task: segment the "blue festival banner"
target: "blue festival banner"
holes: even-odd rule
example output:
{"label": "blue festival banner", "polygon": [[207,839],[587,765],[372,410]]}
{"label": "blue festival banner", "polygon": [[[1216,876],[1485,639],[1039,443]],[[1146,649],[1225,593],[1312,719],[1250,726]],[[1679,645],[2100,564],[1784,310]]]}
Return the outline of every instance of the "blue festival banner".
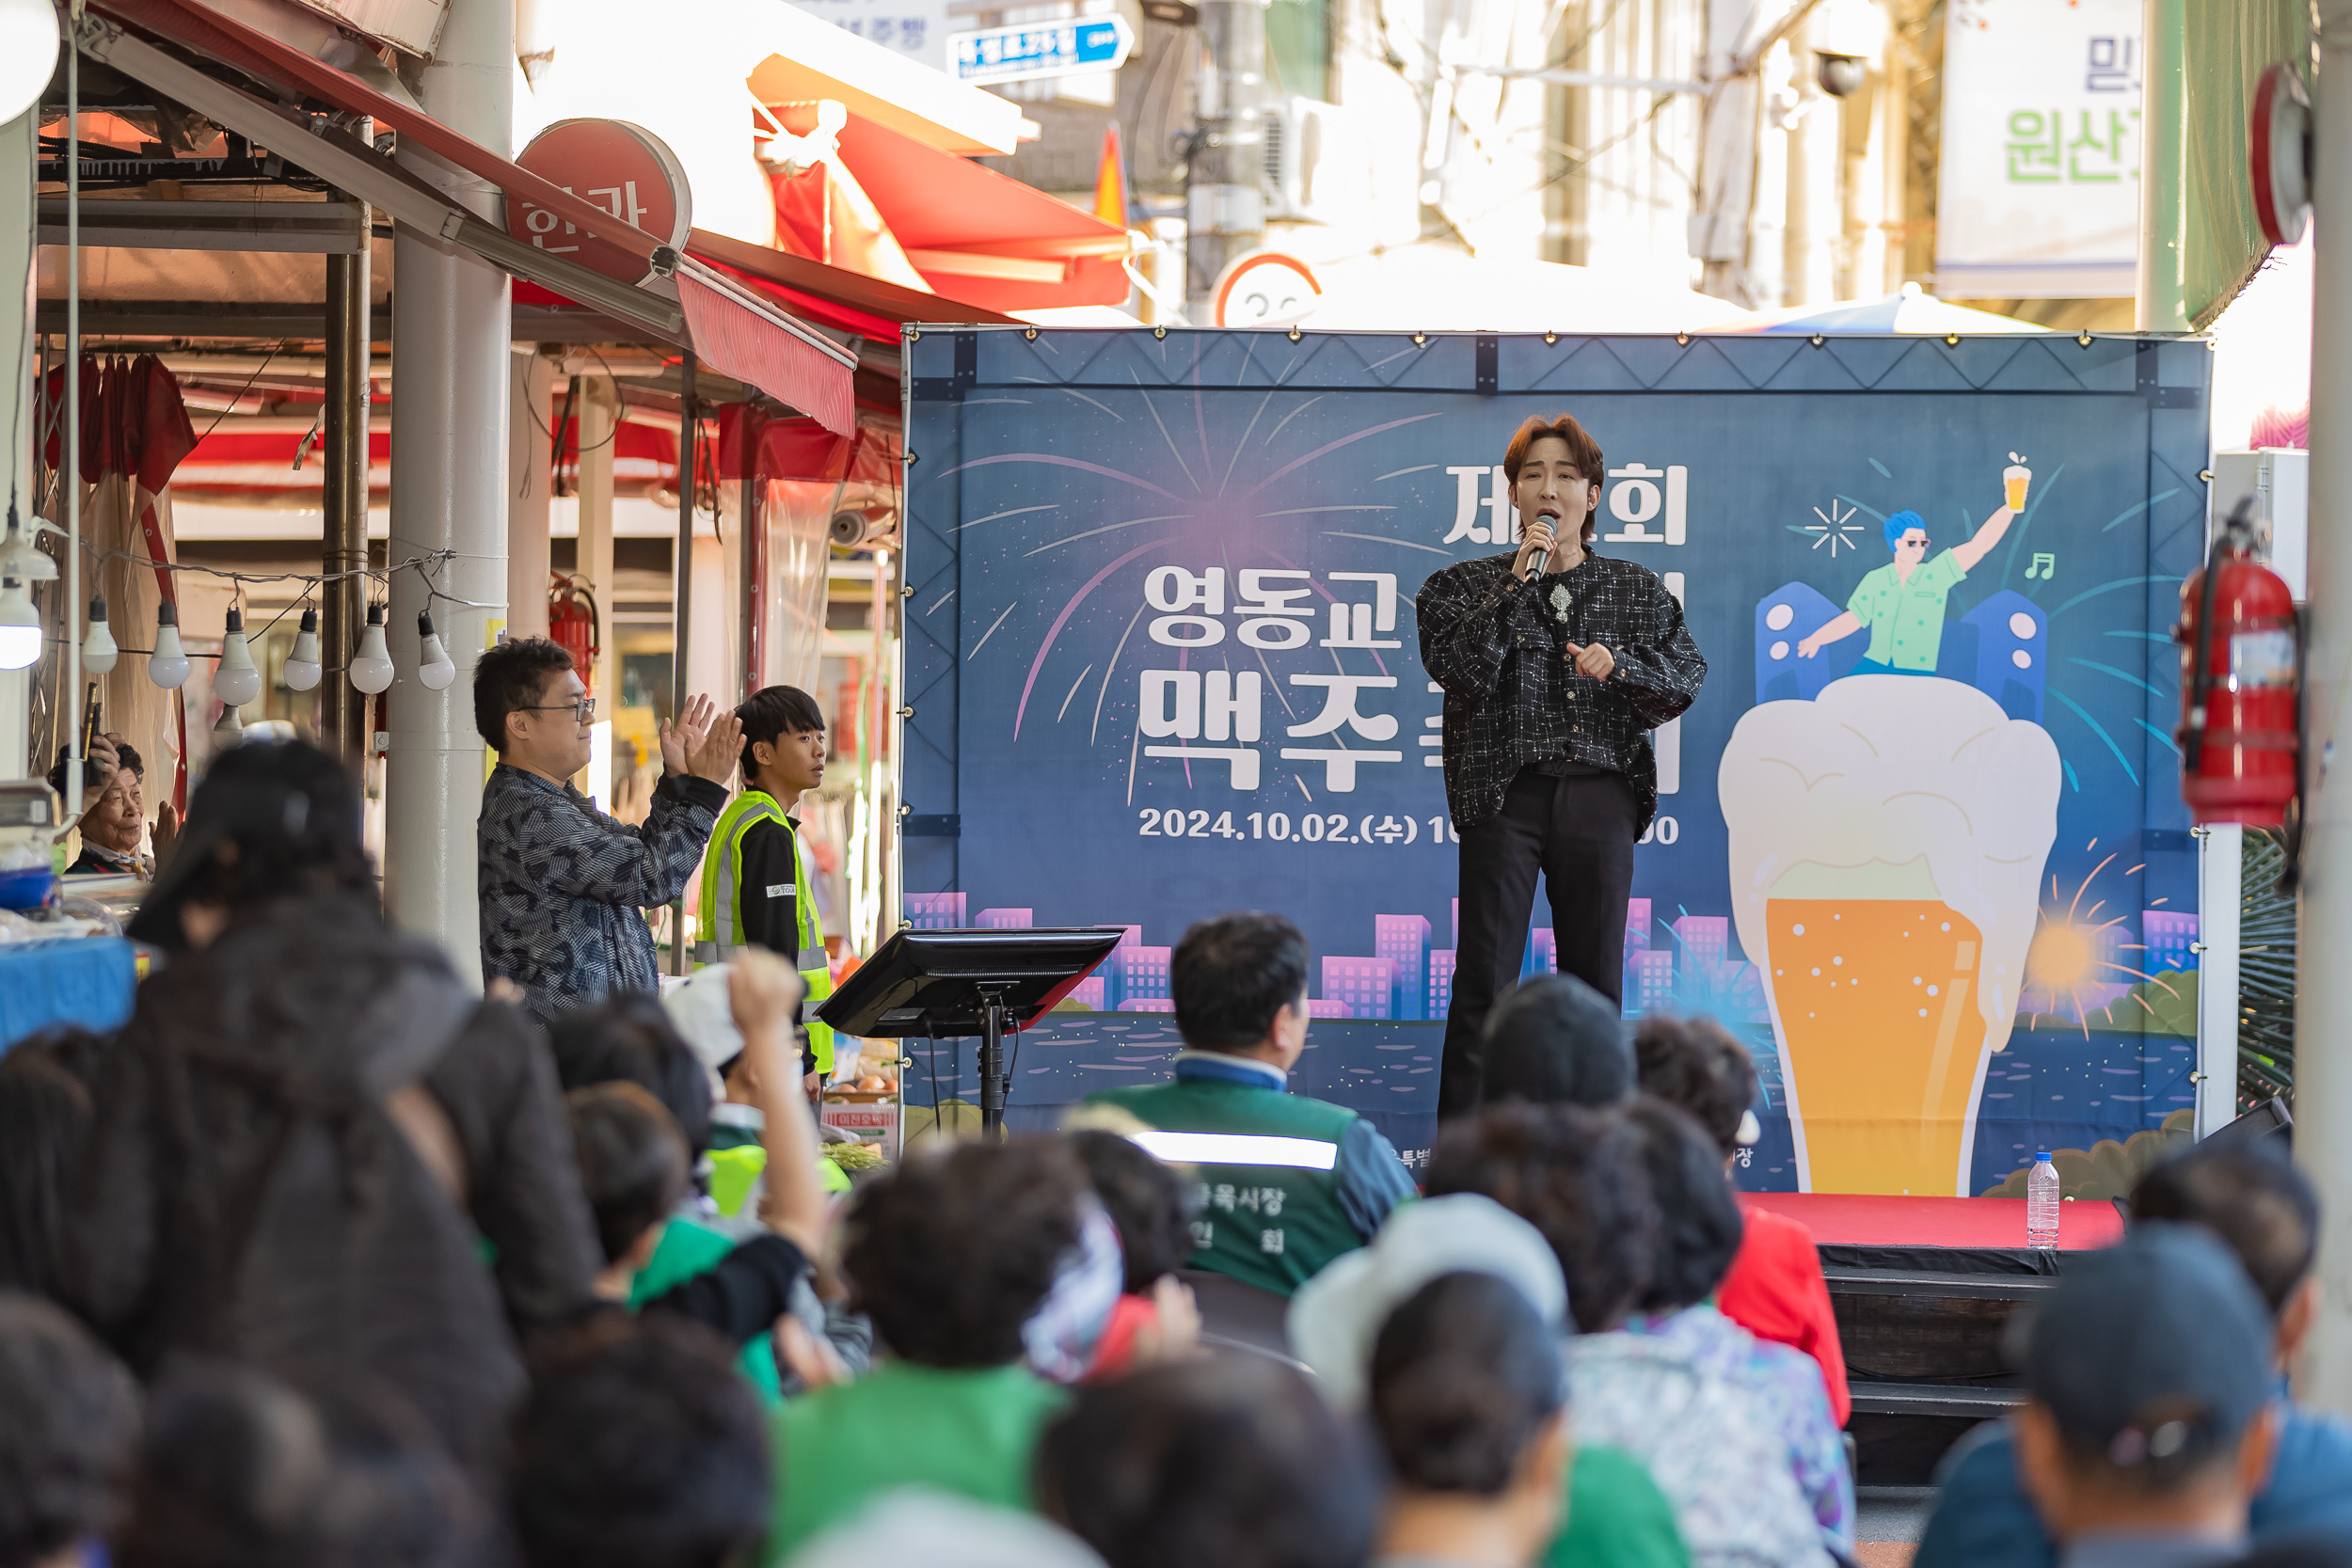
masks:
{"label": "blue festival banner", "polygon": [[[1973,1195],[2002,1187],[2042,1148],[2096,1149],[2185,1117],[2193,1103],[2197,865],[2178,790],[2176,594],[2203,540],[2208,354],[2202,342],[2108,338],[1486,337],[929,328],[909,337],[904,888],[916,925],[1124,925],[1130,938],[1065,1013],[1025,1037],[1015,1120],[1158,1069],[1168,1044],[1167,1013],[1168,951],[1190,922],[1237,907],[1284,911],[1310,935],[1320,1091],[1378,1115],[1410,1160],[1428,1144],[1454,953],[1457,842],[1440,784],[1439,691],[1420,663],[1413,599],[1431,571],[1513,546],[1502,449],[1524,417],[1573,413],[1607,454],[1597,547],[1660,573],[1711,666],[1697,704],[1657,734],[1661,812],[1637,849],[1623,1006],[1714,1015],[1750,1045],[1760,1073],[1766,1134],[1740,1173],[1751,1189]],[[1539,889],[1522,972],[1551,968],[1547,895]],[[969,1052],[924,1087],[920,1047],[909,1105],[965,1081]]]}

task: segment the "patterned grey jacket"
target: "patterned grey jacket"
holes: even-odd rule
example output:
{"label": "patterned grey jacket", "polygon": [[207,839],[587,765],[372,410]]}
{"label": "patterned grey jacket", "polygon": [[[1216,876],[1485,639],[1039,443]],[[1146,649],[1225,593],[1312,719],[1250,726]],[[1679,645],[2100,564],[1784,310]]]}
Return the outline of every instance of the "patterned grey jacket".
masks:
{"label": "patterned grey jacket", "polygon": [[486,783],[477,830],[482,968],[485,979],[506,977],[525,990],[529,1012],[543,1022],[561,1011],[626,992],[655,992],[659,974],[655,947],[642,911],[681,896],[727,798],[725,786],[689,775],[665,775],[655,792],[646,821],[637,829],[600,813],[578,790],[501,763]]}
{"label": "patterned grey jacket", "polygon": [[[1467,832],[1500,813],[1512,782],[1527,765],[1559,759],[1620,772],[1633,789],[1638,809],[1637,833],[1646,830],[1658,807],[1657,770],[1649,731],[1687,711],[1702,688],[1708,666],[1686,626],[1680,606],[1656,573],[1629,561],[1596,555],[1588,547],[1585,559],[1568,572],[1540,574],[1522,584],[1512,573],[1513,553],[1477,558],[1439,570],[1424,581],[1416,604],[1422,665],[1444,689],[1442,759],[1449,808],[1457,831]],[[1581,673],[1566,657],[1565,643],[1608,646],[1616,665],[1606,683]]]}

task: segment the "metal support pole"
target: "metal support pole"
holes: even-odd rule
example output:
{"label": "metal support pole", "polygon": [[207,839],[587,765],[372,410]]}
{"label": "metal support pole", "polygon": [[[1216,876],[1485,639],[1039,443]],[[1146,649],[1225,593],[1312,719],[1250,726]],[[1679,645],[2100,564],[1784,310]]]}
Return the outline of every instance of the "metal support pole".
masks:
{"label": "metal support pole", "polygon": [[[326,381],[323,433],[325,531],[322,550],[321,643],[326,673],[319,688],[319,737],[322,747],[342,757],[356,772],[362,767],[368,741],[370,699],[353,688],[344,671],[362,628],[365,580],[357,575],[366,564],[371,453],[369,435],[372,359],[372,258],[365,243],[357,252],[326,257]],[[371,212],[363,202],[358,209],[360,233],[368,234]]]}
{"label": "metal support pole", "polygon": [[[691,349],[682,353],[680,371],[681,417],[678,451],[677,527],[674,550],[675,632],[672,677],[672,707],[674,718],[683,718],[689,698],[689,674],[692,602],[693,528],[698,425],[696,392],[696,356]],[[685,934],[686,901],[682,896],[671,905],[671,956],[673,975],[687,974],[689,948]]]}
{"label": "metal support pole", "polygon": [[767,526],[764,487],[760,478],[760,454],[769,418],[762,404],[747,404],[742,412],[739,461],[740,502],[739,507],[740,600],[740,673],[746,696],[762,689],[767,679],[764,602],[767,570]]}
{"label": "metal support pole", "polygon": [[2140,229],[2136,286],[2135,327],[2140,331],[2188,332],[2185,290],[2187,144],[2185,38],[2186,0],[2143,0],[2143,62],[2142,176],[2140,182]]}
{"label": "metal support pole", "polygon": [[1006,1010],[1000,990],[982,990],[983,1035],[978,1065],[982,1138],[1001,1137],[1010,1077],[1006,1070],[1003,1041]]}
{"label": "metal support pole", "polygon": [[2206,1136],[2235,1117],[2236,1065],[2240,1000],[2243,826],[2233,823],[2196,829],[2200,892],[2198,994],[2198,1075],[2194,1128],[2197,1138]]}
{"label": "metal support pole", "polygon": [[[458,973],[478,984],[480,949],[476,829],[485,776],[484,744],[472,722],[471,680],[491,620],[504,620],[512,327],[508,275],[467,251],[444,249],[438,237],[402,230],[396,235],[392,366],[400,393],[392,437],[390,562],[420,558],[426,567],[394,571],[388,627],[398,674],[390,693],[385,805],[388,911],[402,928],[439,940]],[[435,57],[423,67],[418,96],[434,119],[502,156],[512,141],[515,23],[513,0],[453,0]],[[498,213],[499,191],[405,137],[400,163],[480,216]],[[432,690],[418,677],[419,611],[429,610],[456,671],[449,688]]]}
{"label": "metal support pole", "polygon": [[[2352,767],[2341,779],[2332,773],[2330,755],[2352,737],[2345,709],[2352,691],[2352,531],[2313,526],[2309,538],[2309,733],[2305,740],[2304,863],[2298,937],[2301,962],[2296,999],[2296,1157],[2318,1188],[2322,1217],[2320,1312],[2296,1380],[2299,1397],[2342,1411],[2352,1410],[2352,1052],[2345,1030],[2352,1022],[2352,970],[2340,960],[2352,950]],[[2324,0],[2320,6],[2322,63],[2316,92],[2314,146],[2324,150],[2314,173],[2313,315],[2312,344],[2310,516],[2343,517],[2352,509],[2352,160],[2324,152],[2352,144],[2352,0]]]}
{"label": "metal support pole", "polygon": [[1263,98],[1266,0],[1206,0],[1200,8],[1200,31],[1209,57],[1200,85],[1198,131],[1187,176],[1187,314],[1195,325],[1215,325],[1213,290],[1221,272],[1233,259],[1263,245],[1264,227]]}
{"label": "metal support pole", "polygon": [[[0,507],[13,498],[22,519],[31,518],[40,485],[37,434],[41,427],[33,388],[47,387],[48,351],[45,336],[36,348],[34,300],[28,282],[38,251],[36,213],[39,113],[37,109],[0,124],[0,277],[13,280],[0,331],[0,350],[21,372],[0,401],[8,420],[0,433]],[[0,779],[39,777],[48,759],[36,764],[30,754],[30,696],[34,668],[0,672]]]}
{"label": "metal support pole", "polygon": [[[81,612],[81,512],[79,360],[81,356],[79,253],[78,48],[69,35],[66,47],[68,102],[67,151],[67,315],[66,438],[60,454],[68,539],[65,600],[60,618],[67,647],[65,672],[54,714],[55,727],[66,734],[69,761],[66,768],[65,822],[78,823],[84,805],[80,709],[80,643],[73,631]],[[17,395],[24,396],[21,378]]]}

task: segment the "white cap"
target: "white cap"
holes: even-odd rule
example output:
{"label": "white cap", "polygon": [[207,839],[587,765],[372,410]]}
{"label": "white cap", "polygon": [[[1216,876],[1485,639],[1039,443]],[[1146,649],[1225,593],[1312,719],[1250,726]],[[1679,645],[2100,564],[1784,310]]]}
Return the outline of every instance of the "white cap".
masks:
{"label": "white cap", "polygon": [[1395,1210],[1370,1245],[1338,1258],[1293,1295],[1285,1323],[1293,1352],[1316,1373],[1327,1399],[1343,1411],[1359,1409],[1367,1401],[1370,1359],[1378,1334],[1394,1309],[1430,1282],[1449,1273],[1490,1275],[1517,1288],[1555,1332],[1566,1332],[1567,1291],[1556,1255],[1537,1229],[1485,1196],[1462,1194],[1407,1203]]}
{"label": "white cap", "polygon": [[1102,1560],[1082,1541],[1034,1514],[991,1506],[919,1487],[892,1490],[845,1522],[809,1541],[791,1560],[795,1568],[1102,1568]]}

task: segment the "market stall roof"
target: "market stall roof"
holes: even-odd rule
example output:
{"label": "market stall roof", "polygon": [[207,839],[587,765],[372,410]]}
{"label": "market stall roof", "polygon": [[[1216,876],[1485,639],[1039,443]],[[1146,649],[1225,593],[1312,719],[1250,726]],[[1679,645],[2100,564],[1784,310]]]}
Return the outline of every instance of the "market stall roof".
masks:
{"label": "market stall roof", "polygon": [[[413,230],[467,248],[520,277],[697,353],[716,370],[754,385],[838,431],[852,428],[851,355],[735,278],[691,257],[678,257],[645,233],[344,72],[194,0],[98,0],[76,24],[76,41],[84,51],[378,207]],[[217,79],[121,24],[229,65],[294,98],[310,98],[348,113],[366,116],[515,198],[523,198],[662,275],[660,291],[633,286],[516,241],[358,139]]]}
{"label": "market stall roof", "polygon": [[728,270],[800,313],[845,330],[893,341],[905,322],[1015,325],[1015,318],[961,299],[930,293],[780,250],[697,229],[689,239],[690,253]]}

